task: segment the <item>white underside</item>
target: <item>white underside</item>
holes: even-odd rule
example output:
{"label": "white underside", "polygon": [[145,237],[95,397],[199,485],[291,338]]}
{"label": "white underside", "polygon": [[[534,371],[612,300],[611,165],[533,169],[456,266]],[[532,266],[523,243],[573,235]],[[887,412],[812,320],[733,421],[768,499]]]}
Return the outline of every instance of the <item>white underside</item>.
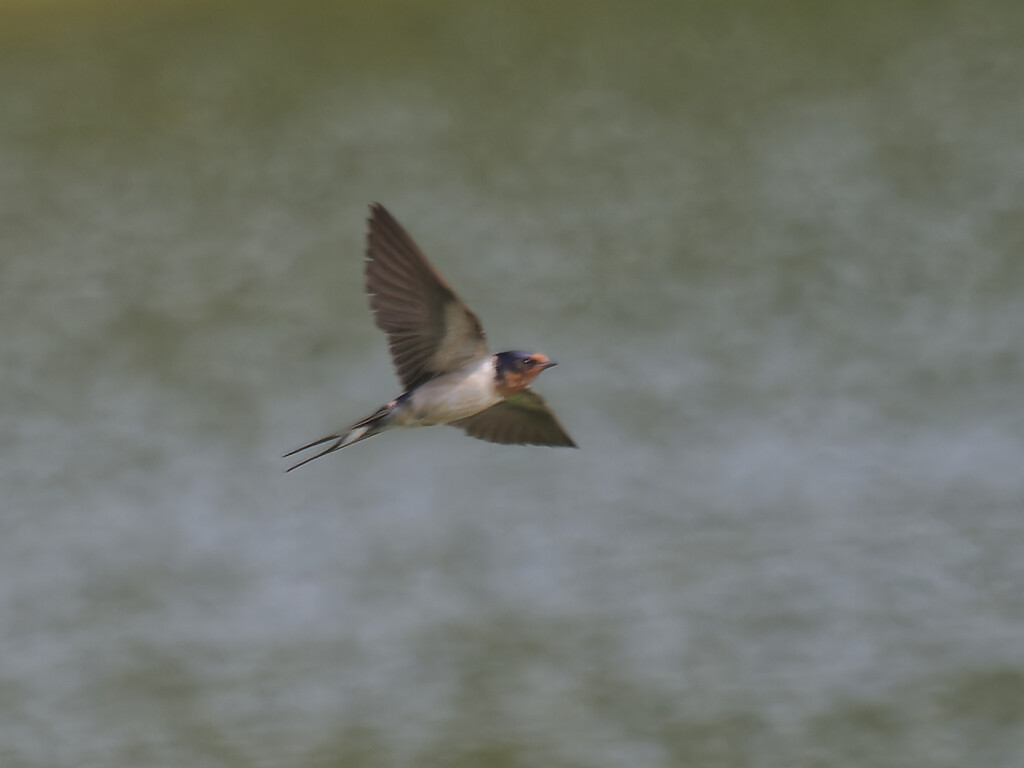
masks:
{"label": "white underside", "polygon": [[476,414],[497,403],[502,399],[495,391],[495,373],[493,359],[489,356],[482,361],[429,381],[416,389],[411,397],[394,412],[394,423],[399,426],[414,427],[443,424]]}

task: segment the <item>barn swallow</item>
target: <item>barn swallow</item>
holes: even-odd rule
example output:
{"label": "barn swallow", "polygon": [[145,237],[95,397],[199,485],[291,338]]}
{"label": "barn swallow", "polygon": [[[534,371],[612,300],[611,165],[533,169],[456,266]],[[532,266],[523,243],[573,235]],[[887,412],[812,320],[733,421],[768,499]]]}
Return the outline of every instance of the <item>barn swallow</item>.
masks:
{"label": "barn swallow", "polygon": [[377,326],[386,333],[394,366],[405,391],[360,421],[287,453],[287,457],[333,440],[328,448],[290,467],[287,471],[392,428],[408,428],[445,424],[461,428],[470,436],[495,443],[577,447],[540,396],[529,387],[539,374],[557,363],[542,354],[513,351],[489,354],[480,320],[456,294],[393,216],[380,204],[371,205],[365,267],[367,293]]}

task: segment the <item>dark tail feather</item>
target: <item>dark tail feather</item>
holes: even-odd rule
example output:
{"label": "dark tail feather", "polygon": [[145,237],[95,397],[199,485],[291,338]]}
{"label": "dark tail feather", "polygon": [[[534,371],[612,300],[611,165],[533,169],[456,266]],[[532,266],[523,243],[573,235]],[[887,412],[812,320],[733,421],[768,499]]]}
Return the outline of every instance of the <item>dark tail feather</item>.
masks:
{"label": "dark tail feather", "polygon": [[333,439],[337,439],[348,433],[347,429],[344,433],[335,433],[321,438],[315,441],[301,447],[293,450],[283,455],[284,458],[286,458]]}
{"label": "dark tail feather", "polygon": [[352,425],[346,430],[328,435],[287,453],[283,457],[291,456],[311,448],[332,440],[336,441],[326,449],[290,467],[285,471],[289,472],[326,455],[385,431],[388,427],[386,419],[390,412],[392,403],[382,407],[372,415],[363,420]]}

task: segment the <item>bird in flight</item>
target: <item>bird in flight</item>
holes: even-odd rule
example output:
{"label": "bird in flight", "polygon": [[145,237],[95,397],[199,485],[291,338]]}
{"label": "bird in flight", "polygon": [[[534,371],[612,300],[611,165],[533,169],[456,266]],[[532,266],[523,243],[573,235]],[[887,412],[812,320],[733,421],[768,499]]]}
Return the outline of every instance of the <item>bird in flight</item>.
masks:
{"label": "bird in flight", "polygon": [[577,447],[543,400],[529,385],[543,371],[557,364],[544,355],[513,350],[490,355],[481,323],[427,259],[394,217],[381,204],[373,204],[370,210],[366,268],[366,287],[377,326],[387,334],[390,352],[404,392],[362,420],[287,453],[287,457],[330,442],[330,446],[290,467],[287,471],[387,430],[447,424],[463,429],[469,436],[496,443]]}

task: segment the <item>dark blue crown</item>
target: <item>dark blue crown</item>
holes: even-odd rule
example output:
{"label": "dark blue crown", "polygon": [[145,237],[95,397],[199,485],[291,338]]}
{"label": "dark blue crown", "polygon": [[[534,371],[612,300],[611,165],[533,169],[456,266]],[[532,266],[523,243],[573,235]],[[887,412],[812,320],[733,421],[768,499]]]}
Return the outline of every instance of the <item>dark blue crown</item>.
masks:
{"label": "dark blue crown", "polygon": [[523,360],[531,358],[531,353],[515,350],[502,352],[496,355],[496,369],[498,373],[515,368],[517,363]]}

